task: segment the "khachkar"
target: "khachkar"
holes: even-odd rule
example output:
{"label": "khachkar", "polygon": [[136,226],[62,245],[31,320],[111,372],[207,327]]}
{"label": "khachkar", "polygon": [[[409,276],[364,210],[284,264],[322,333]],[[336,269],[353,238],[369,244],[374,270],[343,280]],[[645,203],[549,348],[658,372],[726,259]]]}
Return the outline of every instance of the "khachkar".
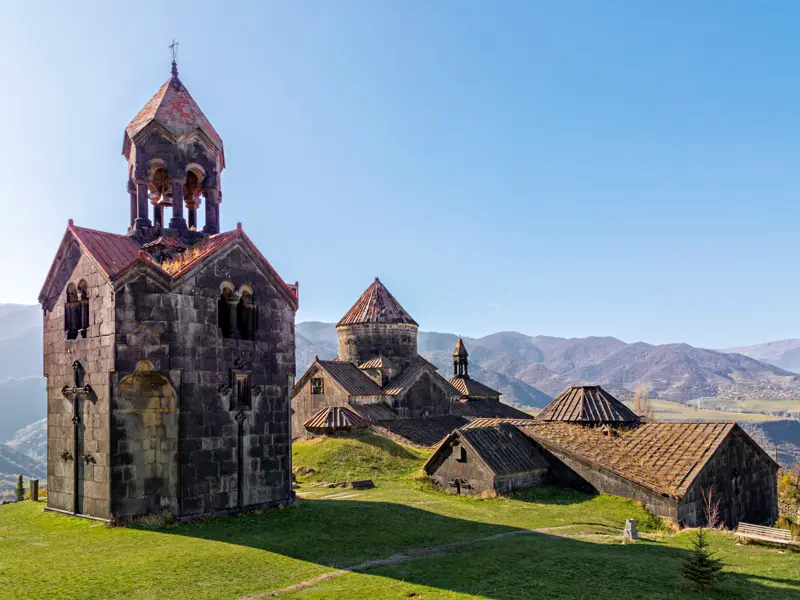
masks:
{"label": "khachkar", "polygon": [[298,285],[285,283],[240,227],[220,234],[220,174],[225,166],[223,142],[179,78],[175,60],[170,77],[124,131],[123,154],[128,163],[129,227],[124,235],[78,227],[70,221],[39,297],[44,311],[44,366],[48,397],[48,509],[103,518],[123,518],[167,511],[181,518],[235,511],[245,508],[284,505],[292,502],[289,396],[295,373],[294,319],[298,304]]}

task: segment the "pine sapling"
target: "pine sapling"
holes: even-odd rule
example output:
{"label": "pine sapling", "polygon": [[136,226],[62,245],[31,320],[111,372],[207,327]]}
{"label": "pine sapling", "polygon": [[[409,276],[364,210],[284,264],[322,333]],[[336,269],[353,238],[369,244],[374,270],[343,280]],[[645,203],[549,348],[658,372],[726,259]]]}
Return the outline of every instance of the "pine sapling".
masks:
{"label": "pine sapling", "polygon": [[698,529],[691,542],[691,553],[685,560],[681,567],[680,572],[696,589],[705,590],[712,588],[721,578],[722,563],[720,559],[714,557],[714,553],[710,549],[707,529]]}
{"label": "pine sapling", "polygon": [[21,473],[18,477],[17,485],[15,490],[16,496],[18,502],[25,500],[25,489],[23,480],[23,476]]}

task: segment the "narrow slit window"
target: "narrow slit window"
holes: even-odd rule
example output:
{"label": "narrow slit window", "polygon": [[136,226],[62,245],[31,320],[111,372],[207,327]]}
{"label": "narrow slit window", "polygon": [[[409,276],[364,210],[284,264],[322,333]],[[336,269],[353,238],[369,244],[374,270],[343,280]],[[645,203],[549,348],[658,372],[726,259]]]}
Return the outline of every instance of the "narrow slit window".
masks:
{"label": "narrow slit window", "polygon": [[322,378],[311,378],[311,395],[324,395],[324,382]]}

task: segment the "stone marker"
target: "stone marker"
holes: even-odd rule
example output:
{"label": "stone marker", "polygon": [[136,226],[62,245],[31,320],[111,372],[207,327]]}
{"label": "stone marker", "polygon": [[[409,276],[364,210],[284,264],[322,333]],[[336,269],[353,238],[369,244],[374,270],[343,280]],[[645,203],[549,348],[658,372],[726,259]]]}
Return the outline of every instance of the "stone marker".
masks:
{"label": "stone marker", "polygon": [[39,479],[31,479],[30,482],[30,500],[35,502],[39,500],[38,496],[39,494]]}
{"label": "stone marker", "polygon": [[350,482],[353,489],[371,489],[375,487],[373,480],[361,480],[357,481]]}
{"label": "stone marker", "polygon": [[636,523],[634,519],[627,519],[623,535],[625,541],[636,541],[639,539],[638,534],[636,527]]}

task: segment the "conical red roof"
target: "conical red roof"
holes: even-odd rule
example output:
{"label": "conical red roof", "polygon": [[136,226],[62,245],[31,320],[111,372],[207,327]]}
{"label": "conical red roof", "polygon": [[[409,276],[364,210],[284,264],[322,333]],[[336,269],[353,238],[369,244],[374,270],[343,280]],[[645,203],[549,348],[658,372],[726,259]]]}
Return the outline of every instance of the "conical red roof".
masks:
{"label": "conical red roof", "polygon": [[180,137],[198,129],[202,131],[211,141],[218,150],[223,150],[222,139],[210,123],[189,92],[179,79],[176,70],[144,107],[127,126],[126,133],[131,140],[152,121],[156,121],[174,135]]}
{"label": "conical red roof", "polygon": [[352,307],[337,324],[337,326],[366,323],[385,323],[418,325],[386,288],[376,276],[375,281],[369,286]]}

